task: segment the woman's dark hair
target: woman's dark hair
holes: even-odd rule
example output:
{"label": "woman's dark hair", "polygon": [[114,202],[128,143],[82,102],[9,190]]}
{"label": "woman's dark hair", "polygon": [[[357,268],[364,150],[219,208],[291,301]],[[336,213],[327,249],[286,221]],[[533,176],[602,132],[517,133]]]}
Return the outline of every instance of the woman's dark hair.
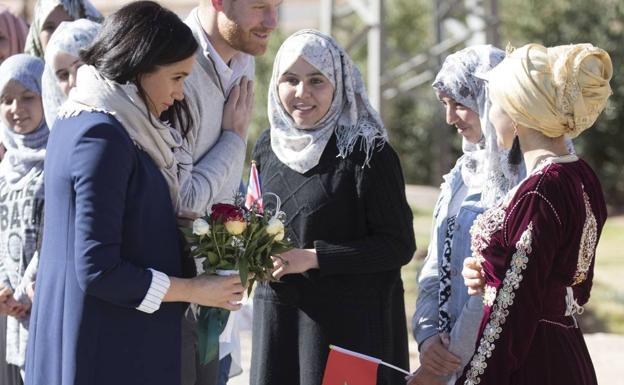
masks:
{"label": "woman's dark hair", "polygon": [[519,137],[516,135],[513,140],[512,146],[509,152],[508,156],[508,160],[509,164],[514,165],[518,165],[521,163],[522,159],[522,153],[519,140]]}
{"label": "woman's dark hair", "polygon": [[[198,45],[189,27],[182,22],[177,15],[153,1],[138,1],[125,6],[105,19],[102,28],[92,45],[81,51],[80,57],[86,64],[94,66],[100,74],[109,79],[122,84],[132,82],[136,85],[143,100],[148,105],[147,97],[139,82],[141,76],[155,71],[158,66],[168,65],[187,59],[196,53]],[[175,100],[172,107],[163,113],[162,119],[180,122],[182,132],[185,136],[192,124],[192,118],[186,99],[179,102]]]}

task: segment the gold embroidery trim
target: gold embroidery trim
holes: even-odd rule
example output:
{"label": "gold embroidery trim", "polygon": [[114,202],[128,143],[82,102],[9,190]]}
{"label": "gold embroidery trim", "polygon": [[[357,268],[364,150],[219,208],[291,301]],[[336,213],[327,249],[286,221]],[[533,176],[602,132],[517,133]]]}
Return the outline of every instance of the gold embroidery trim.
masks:
{"label": "gold embroidery trim", "polygon": [[490,209],[477,216],[470,230],[471,240],[471,249],[472,255],[478,262],[483,263],[484,259],[482,253],[489,243],[491,236],[502,228],[504,222],[505,212],[505,206],[499,206]]}
{"label": "gold embroidery trim", "polygon": [[493,306],[488,323],[485,328],[477,350],[470,363],[470,368],[467,373],[466,378],[465,385],[475,385],[481,382],[481,377],[487,367],[486,359],[490,358],[495,347],[495,342],[499,339],[502,328],[509,314],[508,308],[513,304],[515,296],[514,291],[518,289],[522,280],[522,273],[526,268],[529,260],[528,256],[533,251],[531,246],[532,240],[533,225],[531,221],[516,244],[516,251],[512,257],[510,266],[506,273],[502,286],[497,295],[496,300]]}
{"label": "gold embroidery trim", "polygon": [[592,211],[588,195],[583,190],[583,197],[585,206],[586,216],[579,247],[579,252],[577,262],[577,268],[574,278],[573,285],[577,285],[586,280],[589,269],[594,258],[597,242],[597,221]]}

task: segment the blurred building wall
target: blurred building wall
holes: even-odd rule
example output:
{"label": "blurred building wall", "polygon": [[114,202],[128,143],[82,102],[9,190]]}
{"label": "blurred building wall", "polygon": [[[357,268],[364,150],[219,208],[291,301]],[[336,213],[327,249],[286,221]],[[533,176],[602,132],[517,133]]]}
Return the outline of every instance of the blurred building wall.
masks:
{"label": "blurred building wall", "polygon": [[[284,33],[289,33],[304,28],[318,28],[320,10],[320,2],[317,0],[284,0],[280,9],[280,27]],[[36,0],[0,0],[0,4],[6,5],[15,13],[22,16],[29,22],[32,17],[32,13],[34,6]],[[198,0],[159,0],[158,2],[177,13],[183,19],[187,16],[191,9],[198,5]],[[127,0],[91,0],[98,10],[100,10],[104,15],[108,15],[131,1]]]}

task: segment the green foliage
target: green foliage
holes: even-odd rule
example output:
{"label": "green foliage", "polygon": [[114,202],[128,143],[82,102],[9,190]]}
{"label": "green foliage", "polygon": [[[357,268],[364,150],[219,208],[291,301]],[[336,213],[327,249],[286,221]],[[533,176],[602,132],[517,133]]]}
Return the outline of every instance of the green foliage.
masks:
{"label": "green foliage", "polygon": [[577,0],[532,1],[520,0],[501,0],[501,41],[509,41],[517,47],[530,42],[536,42],[548,46],[575,43],[589,42],[609,52],[614,65],[614,76],[611,82],[613,92],[606,110],[591,129],[574,140],[577,152],[590,163],[599,176],[609,204],[621,208],[624,204],[624,152],[624,136],[621,128],[624,124],[624,80],[620,75],[624,58],[624,3],[620,0],[597,0],[593,1]]}
{"label": "green foliage", "polygon": [[[271,78],[274,59],[280,46],[287,36],[278,29],[272,33],[266,53],[264,55],[256,57],[256,67],[254,113],[253,119],[249,131],[248,141],[251,145],[247,145],[247,158],[251,160],[251,154],[253,149],[253,145],[261,133],[269,127],[267,110],[268,102],[268,89]],[[244,173],[245,177],[249,173]]]}
{"label": "green foliage", "polygon": [[[438,185],[441,181],[440,176],[451,168],[452,163],[459,153],[459,139],[453,128],[444,123],[441,107],[434,94],[428,80],[421,86],[406,94],[384,101],[382,108],[383,118],[390,137],[390,142],[399,155],[407,183]],[[404,63],[416,55],[427,51],[433,44],[432,2],[427,0],[387,0],[385,4],[383,64],[386,70],[391,70]],[[366,46],[364,45],[349,52],[366,78]],[[393,82],[393,86],[400,86],[411,74],[406,75]],[[337,33],[337,39],[344,44],[344,38]],[[425,66],[437,67],[437,63],[426,63]],[[444,152],[436,144],[443,142]],[[360,22],[354,17],[353,24]]]}
{"label": "green foliage", "polygon": [[[535,41],[548,46],[584,42],[590,42],[608,51],[613,61],[615,75],[611,82],[613,93],[607,108],[594,127],[574,141],[577,151],[596,170],[603,185],[608,202],[614,207],[624,207],[624,142],[621,128],[624,124],[624,79],[618,76],[624,62],[624,3],[620,0],[554,0],[548,1],[526,0],[499,0],[500,34],[504,46],[508,40],[517,47]],[[443,113],[430,86],[429,80],[409,93],[386,101],[382,107],[384,119],[393,147],[398,151],[407,183],[438,185],[441,181],[440,176],[448,171],[460,153],[460,139],[454,128],[445,124]],[[433,44],[432,0],[385,0],[384,65],[386,69],[392,69],[419,53],[425,53]],[[286,34],[275,33],[266,54],[257,58],[256,81],[256,108],[249,141],[252,145],[260,132],[268,127],[267,112],[267,94],[273,59]],[[353,14],[341,23],[341,27],[335,30],[334,35],[343,46],[347,45],[347,37],[360,30],[363,23]],[[360,44],[350,48],[349,52],[366,80],[366,44]],[[452,12],[460,20],[464,17],[461,7]],[[426,63],[425,67],[437,69],[441,63]],[[399,84],[407,79],[399,78]]]}

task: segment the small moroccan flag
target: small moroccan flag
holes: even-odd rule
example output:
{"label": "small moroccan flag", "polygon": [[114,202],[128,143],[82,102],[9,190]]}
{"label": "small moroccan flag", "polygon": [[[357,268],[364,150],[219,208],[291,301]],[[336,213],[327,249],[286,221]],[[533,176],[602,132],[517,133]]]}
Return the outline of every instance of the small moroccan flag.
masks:
{"label": "small moroccan flag", "polygon": [[323,379],[322,385],[375,385],[377,382],[377,369],[381,361],[375,358],[334,346],[330,346],[330,351]]}
{"label": "small moroccan flag", "polygon": [[263,207],[261,187],[260,177],[259,177],[255,161],[252,161],[246,196],[245,199],[245,205],[249,210],[255,201],[258,208],[259,212],[263,212]]}

